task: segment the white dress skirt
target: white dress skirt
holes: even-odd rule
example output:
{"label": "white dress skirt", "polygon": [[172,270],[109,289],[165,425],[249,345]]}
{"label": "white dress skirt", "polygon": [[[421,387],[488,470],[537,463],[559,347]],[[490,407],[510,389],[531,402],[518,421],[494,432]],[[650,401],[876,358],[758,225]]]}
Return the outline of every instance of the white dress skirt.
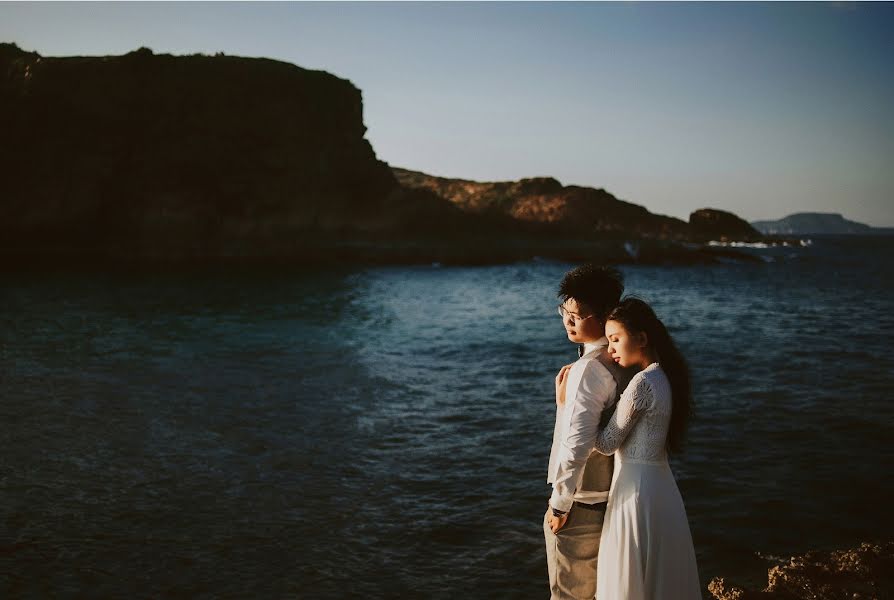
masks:
{"label": "white dress skirt", "polygon": [[615,466],[600,543],[597,567],[597,600],[700,600],[702,596],[693,544],[683,501],[668,462],[665,448],[671,408],[671,387],[659,363],[653,363],[634,377],[620,399],[617,409],[597,440],[597,450],[605,454],[615,453]]}

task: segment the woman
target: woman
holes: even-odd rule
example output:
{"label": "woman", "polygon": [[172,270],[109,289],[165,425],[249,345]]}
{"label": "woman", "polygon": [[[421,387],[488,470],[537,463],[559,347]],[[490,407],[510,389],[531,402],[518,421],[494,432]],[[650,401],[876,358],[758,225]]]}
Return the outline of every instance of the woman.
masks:
{"label": "woman", "polygon": [[597,437],[596,450],[604,454],[615,454],[614,472],[600,543],[597,571],[597,600],[697,600],[702,598],[693,545],[683,502],[667,460],[667,452],[680,450],[690,411],[690,382],[686,363],[667,331],[648,304],[636,298],[626,298],[606,318],[606,333],[612,358],[623,367],[641,368],[626,388],[610,421]]}

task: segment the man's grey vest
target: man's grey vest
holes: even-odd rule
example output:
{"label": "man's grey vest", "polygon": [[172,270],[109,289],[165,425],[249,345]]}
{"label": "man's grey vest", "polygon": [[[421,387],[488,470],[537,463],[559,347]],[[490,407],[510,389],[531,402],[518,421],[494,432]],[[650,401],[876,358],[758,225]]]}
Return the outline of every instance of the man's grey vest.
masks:
{"label": "man's grey vest", "polygon": [[[593,492],[609,491],[612,479],[614,462],[613,456],[606,456],[594,450],[591,454],[586,464],[581,483],[580,491]],[[605,427],[615,410],[621,394],[627,386],[635,371],[621,368],[604,349],[595,357],[610,372],[616,383],[616,391],[612,403],[603,410],[600,422],[600,429]]]}

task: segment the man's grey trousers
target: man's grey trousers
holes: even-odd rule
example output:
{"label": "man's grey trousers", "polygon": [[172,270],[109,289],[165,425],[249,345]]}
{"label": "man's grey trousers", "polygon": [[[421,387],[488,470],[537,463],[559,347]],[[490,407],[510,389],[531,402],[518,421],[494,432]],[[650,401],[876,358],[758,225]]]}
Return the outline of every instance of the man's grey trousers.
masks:
{"label": "man's grey trousers", "polygon": [[553,534],[546,519],[552,512],[548,507],[543,523],[546,546],[546,553],[551,594],[551,600],[593,600],[596,592],[596,574],[599,545],[605,513],[605,503],[595,510],[582,508],[574,504],[569,512],[567,521],[557,534]]}

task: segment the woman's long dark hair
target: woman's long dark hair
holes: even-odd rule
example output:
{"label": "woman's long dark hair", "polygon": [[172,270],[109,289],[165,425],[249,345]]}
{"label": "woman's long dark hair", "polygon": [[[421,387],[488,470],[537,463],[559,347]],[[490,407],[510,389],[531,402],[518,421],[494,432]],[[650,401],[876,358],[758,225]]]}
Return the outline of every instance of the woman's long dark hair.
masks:
{"label": "woman's long dark hair", "polygon": [[692,413],[691,384],[688,365],[665,327],[653,310],[645,301],[634,297],[627,297],[609,314],[606,320],[613,320],[622,324],[628,334],[633,335],[642,332],[647,335],[647,346],[657,354],[657,358],[670,383],[672,391],[672,409],[666,447],[669,452],[676,453],[681,452],[689,418]]}

